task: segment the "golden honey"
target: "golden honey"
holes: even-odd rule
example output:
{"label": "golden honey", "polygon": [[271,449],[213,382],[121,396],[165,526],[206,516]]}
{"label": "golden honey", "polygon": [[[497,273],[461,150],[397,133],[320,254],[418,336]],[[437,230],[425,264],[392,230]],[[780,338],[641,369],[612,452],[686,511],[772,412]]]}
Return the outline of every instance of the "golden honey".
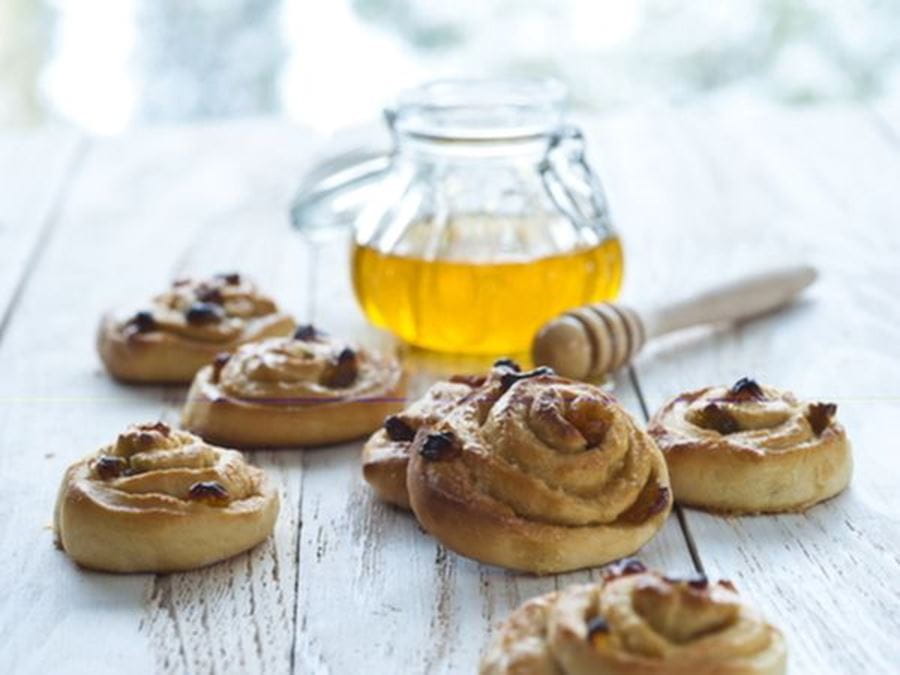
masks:
{"label": "golden honey", "polygon": [[613,299],[619,292],[623,271],[623,259],[619,239],[610,237],[598,245],[578,248],[567,253],[524,259],[483,261],[452,258],[429,259],[401,253],[386,253],[367,245],[355,244],[353,251],[353,282],[356,295],[365,313],[373,323],[392,332],[411,344],[433,350],[460,353],[497,354],[521,352],[528,349],[535,332],[544,322],[561,312],[583,304]]}

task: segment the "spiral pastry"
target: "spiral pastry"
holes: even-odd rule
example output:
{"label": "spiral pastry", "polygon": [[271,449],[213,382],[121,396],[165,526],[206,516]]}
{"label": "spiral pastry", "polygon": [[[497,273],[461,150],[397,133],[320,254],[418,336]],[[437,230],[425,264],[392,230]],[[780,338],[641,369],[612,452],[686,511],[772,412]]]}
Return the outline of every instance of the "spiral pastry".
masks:
{"label": "spiral pastry", "polygon": [[191,569],[231,557],[260,543],[271,534],[279,509],[279,496],[260,469],[247,464],[239,452],[209,445],[188,432],[173,430],[163,423],[132,425],[114,443],[69,467],[64,476],[56,504],[54,528],[58,545],[82,567],[118,572],[165,572]]}
{"label": "spiral pastry", "polygon": [[458,376],[432,385],[424,396],[398,414],[388,416],[380,429],[373,434],[363,447],[362,456],[363,476],[382,500],[409,509],[409,498],[406,487],[406,476],[410,451],[418,429],[438,422],[462,399],[476,387],[484,383],[484,378],[473,378]]}
{"label": "spiral pastry", "polygon": [[359,438],[378,428],[386,416],[402,408],[405,391],[405,375],[396,360],[331,337],[307,324],[298,328],[293,337],[272,338],[243,345],[233,354],[222,354],[196,374],[183,411],[183,426],[209,440],[239,447],[290,447],[330,444]]}
{"label": "spiral pastry", "polygon": [[239,274],[231,273],[200,280],[183,279],[174,281],[169,290],[154,298],[147,308],[123,317],[108,312],[101,321],[97,341],[99,354],[108,371],[118,379],[131,382],[190,382],[195,373],[222,351],[230,350],[247,341],[288,334],[295,328],[291,317],[279,311],[273,300],[259,292],[253,284]]}
{"label": "spiral pastry", "polygon": [[786,647],[780,631],[765,622],[757,612],[742,601],[729,581],[710,582],[703,576],[684,580],[672,579],[647,570],[638,561],[627,561],[601,583],[573,586],[532,599],[513,612],[490,643],[480,664],[480,675],[606,675],[633,674],[701,675],[705,674],[776,675],[786,672]]}
{"label": "spiral pastry", "polygon": [[418,430],[411,449],[406,481],[412,509],[422,525],[448,547],[468,557],[510,568],[543,573],[564,571],[602,564],[634,552],[661,527],[672,506],[665,461],[655,444],[609,396],[595,386],[558,377],[546,368],[521,373],[515,363],[500,361],[483,384],[464,397],[443,419]]}
{"label": "spiral pastry", "polygon": [[852,471],[851,448],[844,429],[836,420],[836,405],[832,403],[800,402],[793,394],[743,378],[731,387],[709,387],[681,394],[668,402],[653,416],[649,429],[666,456],[676,501],[712,511],[738,514],[801,511],[842,491],[849,483]]}

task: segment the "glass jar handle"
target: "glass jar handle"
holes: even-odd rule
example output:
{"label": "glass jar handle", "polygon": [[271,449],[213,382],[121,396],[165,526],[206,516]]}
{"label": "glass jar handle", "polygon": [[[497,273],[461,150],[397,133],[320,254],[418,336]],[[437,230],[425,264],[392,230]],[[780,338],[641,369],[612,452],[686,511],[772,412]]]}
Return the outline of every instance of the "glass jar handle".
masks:
{"label": "glass jar handle", "polygon": [[[357,148],[332,157],[316,166],[306,174],[292,201],[290,209],[291,222],[294,227],[304,233],[309,233],[352,224],[365,197],[365,188],[380,180],[390,169],[394,153],[361,148]],[[394,147],[396,143],[394,125],[397,111],[389,106],[383,112],[386,124],[391,133]]]}
{"label": "glass jar handle", "polygon": [[390,166],[391,156],[383,152],[356,149],[331,158],[315,167],[304,177],[291,204],[290,213],[292,225],[303,233],[351,224],[364,196],[364,188],[381,178]]}
{"label": "glass jar handle", "polygon": [[[553,134],[546,154],[538,167],[546,191],[557,208],[577,227],[601,232],[604,237],[611,236],[613,231],[607,200],[601,181],[586,161],[584,135],[578,127],[567,124]],[[562,161],[556,159],[560,154]]]}

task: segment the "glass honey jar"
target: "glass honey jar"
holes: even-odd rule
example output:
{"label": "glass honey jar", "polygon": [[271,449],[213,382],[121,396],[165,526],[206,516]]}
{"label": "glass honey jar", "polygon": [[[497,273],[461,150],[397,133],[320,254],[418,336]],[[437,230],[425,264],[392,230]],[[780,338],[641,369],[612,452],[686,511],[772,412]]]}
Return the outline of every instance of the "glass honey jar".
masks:
{"label": "glass honey jar", "polygon": [[348,181],[323,181],[299,194],[292,211],[294,224],[302,229],[321,225],[321,201],[336,202],[355,189],[360,196],[353,211],[352,276],[356,297],[368,319],[414,345],[437,351],[476,354],[516,353],[527,349],[539,325],[558,313],[583,304],[613,299],[619,292],[623,271],[622,247],[612,227],[602,185],[586,161],[581,131],[563,122],[565,88],[554,81],[437,81],[404,93],[386,115],[394,146],[389,157],[373,157],[351,169]]}

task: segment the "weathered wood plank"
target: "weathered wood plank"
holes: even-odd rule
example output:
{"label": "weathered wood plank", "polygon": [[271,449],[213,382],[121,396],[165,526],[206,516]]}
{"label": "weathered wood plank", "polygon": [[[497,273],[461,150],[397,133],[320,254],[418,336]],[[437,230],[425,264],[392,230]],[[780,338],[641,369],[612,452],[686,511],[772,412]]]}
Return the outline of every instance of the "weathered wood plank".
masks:
{"label": "weathered wood plank", "polygon": [[[306,135],[286,125],[231,125],[212,128],[160,130],[94,144],[61,207],[56,231],[33,274],[0,347],[0,423],[3,429],[0,474],[6,488],[0,504],[0,546],[11,553],[0,561],[3,601],[0,605],[0,670],[7,672],[183,672],[288,671],[291,664],[301,460],[298,455],[261,453],[256,457],[282,487],[283,509],[275,539],[246,555],[202,571],[156,578],[150,575],[112,576],[81,571],[52,546],[49,525],[57,483],[66,465],[105,442],[130,422],[163,417],[174,421],[173,410],[182,393],[176,389],[123,387],[104,376],[93,350],[93,335],[101,310],[119,301],[133,302],[158,290],[176,271],[194,270],[192,249],[231,247],[231,257],[205,261],[215,267],[243,267],[263,277],[278,269],[279,254],[289,254],[261,233],[285,231],[284,207],[308,145]],[[248,164],[247,155],[265,158]]]}
{"label": "weathered wood plank", "polygon": [[[900,287],[900,271],[893,252],[900,251],[900,196],[896,189],[900,155],[867,113],[839,110],[808,114],[702,116],[689,113],[660,123],[654,141],[640,146],[647,154],[633,152],[616,133],[603,137],[609,159],[631,168],[614,176],[625,181],[628,198],[618,201],[634,233],[632,251],[639,251],[644,299],[659,300],[774,261],[809,260],[822,269],[823,277],[806,300],[785,313],[731,329],[705,330],[665,341],[639,359],[637,371],[652,411],[673,393],[712,383],[728,383],[745,374],[794,390],[800,395],[834,401],[855,445],[856,472],[849,492],[802,515],[746,518],[720,518],[688,510],[687,520],[707,572],[734,580],[787,634],[794,672],[889,672],[900,662],[896,607],[900,598],[896,549],[900,504],[890,479],[900,467],[886,435],[884,421],[900,413],[897,291]],[[632,186],[653,175],[645,195]],[[672,154],[663,158],[660,143]]]}
{"label": "weathered wood plank", "polygon": [[54,222],[58,206],[87,143],[74,132],[59,130],[28,134],[0,134],[0,334],[6,321],[6,313],[30,266],[38,254]]}

